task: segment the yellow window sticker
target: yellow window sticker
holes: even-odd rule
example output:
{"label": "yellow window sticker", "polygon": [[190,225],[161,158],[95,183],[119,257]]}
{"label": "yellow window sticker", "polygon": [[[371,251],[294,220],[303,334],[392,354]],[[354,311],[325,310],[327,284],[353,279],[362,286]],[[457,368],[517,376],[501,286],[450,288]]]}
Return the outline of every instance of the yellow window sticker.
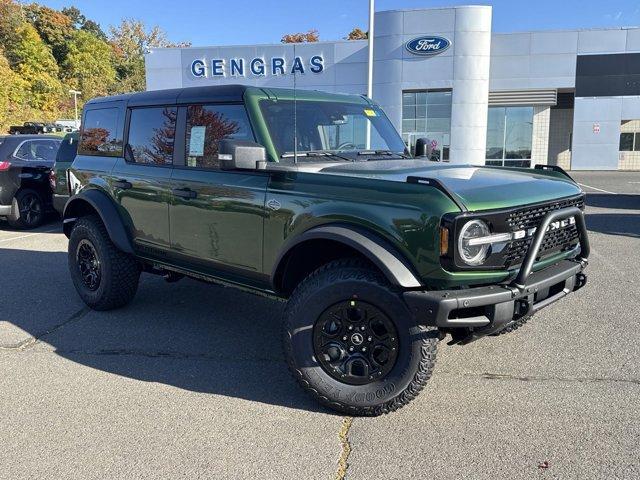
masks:
{"label": "yellow window sticker", "polygon": [[373,117],[377,116],[376,112],[372,109],[364,109],[364,111],[365,115],[369,117]]}

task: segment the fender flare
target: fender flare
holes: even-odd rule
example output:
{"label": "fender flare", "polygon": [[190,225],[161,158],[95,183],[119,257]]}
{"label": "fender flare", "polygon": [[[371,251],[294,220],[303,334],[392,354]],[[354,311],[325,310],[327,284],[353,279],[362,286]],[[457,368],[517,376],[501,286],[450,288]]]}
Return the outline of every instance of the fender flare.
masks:
{"label": "fender flare", "polygon": [[408,263],[391,244],[377,235],[368,231],[353,227],[333,224],[315,227],[299,235],[287,242],[278,257],[271,274],[271,279],[273,283],[285,257],[298,245],[309,240],[330,240],[339,242],[356,250],[362,254],[381,270],[383,274],[393,285],[405,288],[415,288],[423,286]]}
{"label": "fender flare", "polygon": [[111,240],[118,249],[129,254],[133,254],[134,252],[132,243],[121,217],[115,204],[106,194],[97,189],[93,188],[84,191],[71,197],[65,206],[63,216],[63,230],[66,236],[69,237],[73,226],[78,219],[76,210],[83,202],[89,204],[97,213],[100,217],[106,229]]}

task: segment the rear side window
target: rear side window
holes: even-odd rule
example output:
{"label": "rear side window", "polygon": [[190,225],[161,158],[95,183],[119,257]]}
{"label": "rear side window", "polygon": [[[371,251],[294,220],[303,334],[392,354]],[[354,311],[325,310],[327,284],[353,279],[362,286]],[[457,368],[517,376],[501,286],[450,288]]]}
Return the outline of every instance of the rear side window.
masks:
{"label": "rear side window", "polygon": [[56,162],[72,162],[77,154],[78,142],[78,133],[73,133],[71,134],[67,134],[61,144],[56,157]]}
{"label": "rear side window", "polygon": [[187,112],[186,139],[186,163],[188,167],[219,169],[218,149],[219,142],[224,139],[254,140],[254,138],[246,112],[243,105],[190,105]]}
{"label": "rear side window", "polygon": [[83,122],[79,152],[86,155],[95,155],[118,156],[122,156],[122,142],[118,133],[118,120],[119,108],[104,108],[89,110],[85,113]]}
{"label": "rear side window", "polygon": [[23,142],[18,148],[15,153],[16,157],[22,160],[31,161],[45,160],[46,161],[54,161],[58,150],[59,141],[51,140],[29,140]]}
{"label": "rear side window", "polygon": [[131,110],[128,139],[128,145],[132,159],[136,163],[158,165],[172,165],[173,157],[177,112],[177,107],[155,107],[153,108],[139,108]]}

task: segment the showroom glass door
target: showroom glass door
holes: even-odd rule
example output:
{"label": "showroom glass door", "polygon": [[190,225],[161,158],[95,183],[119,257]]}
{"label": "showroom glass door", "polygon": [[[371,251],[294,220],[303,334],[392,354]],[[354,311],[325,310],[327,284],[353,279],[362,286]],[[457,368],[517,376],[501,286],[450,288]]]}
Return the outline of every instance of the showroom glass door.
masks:
{"label": "showroom glass door", "polygon": [[427,138],[432,141],[433,153],[432,160],[443,161],[449,161],[450,136],[451,128],[451,102],[452,94],[451,90],[429,90],[427,91],[404,91],[402,100],[403,104],[402,115],[402,137],[411,152],[415,154],[415,143],[418,138]]}

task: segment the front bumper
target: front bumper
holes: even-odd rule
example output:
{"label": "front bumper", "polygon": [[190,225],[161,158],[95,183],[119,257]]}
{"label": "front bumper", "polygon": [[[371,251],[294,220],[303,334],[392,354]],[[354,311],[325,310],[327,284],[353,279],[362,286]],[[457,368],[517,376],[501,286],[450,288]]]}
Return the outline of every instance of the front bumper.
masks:
{"label": "front bumper", "polygon": [[541,271],[531,274],[524,288],[520,289],[510,285],[496,285],[459,290],[439,291],[410,291],[404,293],[404,298],[421,324],[435,326],[445,330],[456,329],[468,329],[468,339],[460,343],[465,343],[500,330],[513,321],[535,312],[557,301],[586,284],[586,276],[583,272],[587,262],[564,260]]}
{"label": "front bumper", "polygon": [[[588,264],[587,260],[590,250],[583,213],[580,209],[573,207],[550,212],[545,216],[532,241],[528,252],[515,278],[511,283],[456,290],[438,291],[408,291],[403,294],[405,301],[418,321],[422,324],[437,327],[444,331],[454,332],[454,343],[468,343],[483,336],[500,331],[510,323],[535,312],[557,301],[586,284],[586,276],[583,272]],[[542,270],[532,273],[534,262],[538,254],[544,236],[551,222],[570,217],[575,218],[580,240],[580,255],[575,259],[561,261]]]}

